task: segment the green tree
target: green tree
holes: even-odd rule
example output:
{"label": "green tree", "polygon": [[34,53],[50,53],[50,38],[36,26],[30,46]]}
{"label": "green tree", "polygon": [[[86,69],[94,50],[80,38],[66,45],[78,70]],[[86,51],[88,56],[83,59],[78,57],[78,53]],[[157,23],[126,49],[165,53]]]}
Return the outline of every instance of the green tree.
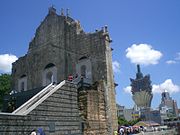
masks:
{"label": "green tree", "polygon": [[4,95],[9,93],[10,92],[11,84],[11,75],[9,74],[1,74],[0,77],[0,108],[2,105]]}
{"label": "green tree", "polygon": [[120,117],[118,117],[118,124],[121,126],[132,126],[141,120],[140,118],[135,120],[128,121],[124,118]]}
{"label": "green tree", "polygon": [[121,117],[118,117],[118,124],[122,126],[124,125],[128,125],[128,121],[125,119]]}
{"label": "green tree", "polygon": [[140,118],[133,120],[129,121],[129,125],[133,126],[134,125],[140,121],[141,121],[141,118]]}

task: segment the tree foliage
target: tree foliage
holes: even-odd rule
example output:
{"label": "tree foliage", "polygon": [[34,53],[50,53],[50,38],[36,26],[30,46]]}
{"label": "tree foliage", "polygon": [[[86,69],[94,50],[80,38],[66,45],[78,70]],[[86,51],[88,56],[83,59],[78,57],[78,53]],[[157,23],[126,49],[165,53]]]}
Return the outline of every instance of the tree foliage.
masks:
{"label": "tree foliage", "polygon": [[134,120],[129,121],[129,125],[133,126],[134,125],[140,121],[142,120],[139,118]]}
{"label": "tree foliage", "polygon": [[121,126],[132,126],[141,120],[140,118],[135,120],[128,121],[124,118],[120,117],[118,117],[118,124]]}
{"label": "tree foliage", "polygon": [[11,75],[9,74],[1,74],[0,77],[0,107],[2,104],[3,97],[6,93],[7,95],[10,91],[11,85]]}
{"label": "tree foliage", "polygon": [[118,124],[122,126],[124,125],[128,125],[128,121],[125,119],[121,117],[118,117]]}

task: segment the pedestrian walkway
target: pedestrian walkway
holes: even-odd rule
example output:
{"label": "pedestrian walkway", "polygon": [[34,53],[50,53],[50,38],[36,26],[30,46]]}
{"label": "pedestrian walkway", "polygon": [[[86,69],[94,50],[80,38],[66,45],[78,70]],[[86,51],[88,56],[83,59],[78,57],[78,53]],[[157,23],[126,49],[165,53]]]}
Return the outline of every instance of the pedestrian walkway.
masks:
{"label": "pedestrian walkway", "polygon": [[175,129],[171,129],[171,130],[158,131],[150,132],[142,132],[135,135],[178,135],[178,134]]}

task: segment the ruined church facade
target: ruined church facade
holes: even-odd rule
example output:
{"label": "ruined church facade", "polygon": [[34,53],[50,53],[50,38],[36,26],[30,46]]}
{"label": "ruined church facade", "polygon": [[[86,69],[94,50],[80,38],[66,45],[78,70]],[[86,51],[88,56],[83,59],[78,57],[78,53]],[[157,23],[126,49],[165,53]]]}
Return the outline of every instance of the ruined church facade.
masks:
{"label": "ruined church facade", "polygon": [[[117,117],[116,110],[115,93],[115,89],[112,66],[112,50],[110,45],[111,41],[108,31],[107,26],[103,27],[101,30],[97,30],[93,33],[88,33],[84,32],[80,24],[80,22],[73,19],[67,15],[66,16],[62,13],[58,15],[55,8],[51,7],[48,14],[40,25],[37,29],[34,37],[29,44],[29,48],[27,53],[25,56],[21,57],[15,62],[13,63],[12,72],[12,78],[13,80],[12,89],[19,92],[47,86],[50,82],[58,83],[68,79],[68,76],[82,76],[89,80],[90,84],[97,84],[97,90],[102,89],[98,92],[92,87],[87,89],[93,89],[93,91],[89,91],[84,94],[84,97],[87,97],[87,104],[84,104],[84,102],[79,99],[79,104],[83,104],[84,107],[90,102],[95,103],[94,101],[97,100],[93,95],[97,95],[97,98],[102,100],[95,106],[98,108],[103,108],[104,113],[102,114],[100,113],[102,110],[99,109],[97,119],[100,119],[102,115],[106,117],[104,118],[108,132],[112,134],[112,131],[117,129]],[[89,106],[81,109],[80,111],[89,113],[88,108],[92,111],[93,109]],[[93,123],[94,118],[89,118],[87,113],[85,119],[92,121],[88,123]],[[83,97],[82,91],[80,94],[82,94],[78,97]]]}

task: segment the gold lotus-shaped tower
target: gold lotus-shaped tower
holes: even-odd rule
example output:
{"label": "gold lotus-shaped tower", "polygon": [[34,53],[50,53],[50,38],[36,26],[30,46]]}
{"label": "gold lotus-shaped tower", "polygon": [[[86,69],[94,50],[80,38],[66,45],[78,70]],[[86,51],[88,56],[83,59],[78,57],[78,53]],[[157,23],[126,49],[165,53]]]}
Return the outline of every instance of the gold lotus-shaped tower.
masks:
{"label": "gold lotus-shaped tower", "polygon": [[152,88],[151,84],[150,75],[145,75],[143,78],[143,74],[142,74],[140,69],[140,65],[137,65],[137,68],[136,79],[132,79],[131,77],[130,81],[131,79],[131,87],[132,87],[131,91],[133,96],[132,97],[134,101],[137,106],[137,107],[142,108],[149,108],[151,107],[151,103],[153,95],[152,92]]}

